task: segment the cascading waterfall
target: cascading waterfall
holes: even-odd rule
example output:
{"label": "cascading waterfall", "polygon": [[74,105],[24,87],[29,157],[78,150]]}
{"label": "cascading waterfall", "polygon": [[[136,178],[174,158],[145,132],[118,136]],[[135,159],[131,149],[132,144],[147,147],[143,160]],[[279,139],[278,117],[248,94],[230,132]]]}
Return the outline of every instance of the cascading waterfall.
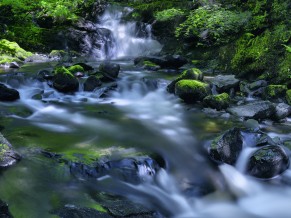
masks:
{"label": "cascading waterfall", "polygon": [[111,31],[112,35],[113,42],[111,46],[108,46],[105,42],[101,49],[101,59],[114,59],[124,57],[136,57],[136,56],[153,54],[159,52],[163,46],[159,42],[153,39],[151,32],[151,25],[149,24],[140,23],[139,26],[137,22],[131,21],[126,21],[124,18],[133,10],[129,8],[123,8],[115,6],[109,6],[99,20],[98,25],[101,28],[109,29]]}

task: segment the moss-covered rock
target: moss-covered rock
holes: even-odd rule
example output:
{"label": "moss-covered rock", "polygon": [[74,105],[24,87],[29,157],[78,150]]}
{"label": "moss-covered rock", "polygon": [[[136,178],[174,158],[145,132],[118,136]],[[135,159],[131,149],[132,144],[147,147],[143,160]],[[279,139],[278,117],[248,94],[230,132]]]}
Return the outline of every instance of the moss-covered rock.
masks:
{"label": "moss-covered rock", "polygon": [[5,139],[1,133],[0,134],[0,169],[3,168],[5,168],[15,164],[15,163],[21,159],[20,155],[17,154],[12,148],[11,144]]}
{"label": "moss-covered rock", "polygon": [[288,104],[291,105],[291,89],[290,89],[286,91],[286,97],[285,97]]}
{"label": "moss-covered rock", "polygon": [[284,97],[287,90],[287,86],[285,85],[268,85],[265,89],[265,90],[263,95],[265,99],[274,99],[282,97]]}
{"label": "moss-covered rock", "polygon": [[190,80],[198,80],[202,81],[203,79],[203,74],[199,69],[195,68],[191,68],[184,71],[182,73],[179,77],[171,82],[167,87],[167,91],[171,93],[174,93],[175,89],[175,85],[178,81],[187,79]]}
{"label": "moss-covered rock", "polygon": [[198,101],[202,101],[208,94],[209,92],[209,88],[208,84],[195,80],[179,80],[175,85],[175,94],[185,101],[187,103],[194,103]]}
{"label": "moss-covered rock", "polygon": [[3,40],[0,40],[0,64],[3,63],[9,63],[14,61],[18,61],[17,62],[25,60],[25,58],[26,58],[33,55],[31,52],[28,52],[23,49],[15,42],[11,42],[5,39],[1,39]]}
{"label": "moss-covered rock", "polygon": [[281,147],[277,146],[267,146],[262,148],[261,148],[252,154],[252,155],[249,160],[249,162],[247,168],[248,173],[253,176],[260,178],[271,178],[280,174],[286,170],[288,168],[289,164],[289,159],[285,151]]}
{"label": "moss-covered rock", "polygon": [[221,93],[223,94],[215,95],[210,95],[206,97],[203,99],[203,103],[204,105],[209,107],[212,108],[219,110],[225,109],[229,106],[230,100],[230,98],[228,94],[226,93]]}
{"label": "moss-covered rock", "polygon": [[74,65],[72,66],[71,66],[67,69],[73,74],[79,72],[84,72],[84,70],[82,66],[78,65]]}
{"label": "moss-covered rock", "polygon": [[147,70],[156,71],[160,69],[160,66],[148,60],[144,60],[143,62],[142,60],[142,67]]}
{"label": "moss-covered rock", "polygon": [[70,71],[64,67],[59,67],[54,70],[53,87],[57,90],[61,92],[67,93],[68,92],[73,92],[78,91],[79,86],[79,82],[78,81]]}

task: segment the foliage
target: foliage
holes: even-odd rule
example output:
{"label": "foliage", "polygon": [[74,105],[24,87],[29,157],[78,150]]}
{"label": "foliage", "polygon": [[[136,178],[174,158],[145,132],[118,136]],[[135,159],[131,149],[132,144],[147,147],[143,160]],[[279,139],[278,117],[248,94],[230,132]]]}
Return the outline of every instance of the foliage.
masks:
{"label": "foliage", "polygon": [[260,35],[256,36],[250,33],[245,34],[237,41],[236,46],[236,52],[231,62],[232,68],[235,69],[244,69],[245,72],[256,72],[263,71],[271,66],[276,66],[276,63],[271,63],[271,61],[276,61],[278,55],[278,51],[282,50],[282,44],[290,40],[291,36],[291,31],[284,25],[279,25],[273,29],[269,29],[265,31]]}
{"label": "foliage", "polygon": [[221,7],[217,5],[207,5],[192,11],[185,22],[182,23],[176,30],[176,36],[184,38],[196,39],[199,44],[204,46],[217,45],[223,44],[228,42],[237,34],[241,31],[243,26],[247,23],[250,17],[250,13],[240,13],[233,11],[228,10]]}
{"label": "foliage", "polygon": [[267,99],[272,99],[280,97],[283,97],[285,94],[287,90],[287,86],[285,85],[268,85],[265,89],[264,93],[264,97]]}
{"label": "foliage", "polygon": [[291,89],[290,89],[286,91],[286,99],[288,104],[291,105]]}
{"label": "foliage", "polygon": [[181,9],[171,8],[172,9],[168,9],[161,11],[160,11],[155,14],[155,18],[159,21],[166,21],[174,19],[177,17],[185,15],[184,14],[184,13]]}
{"label": "foliage", "polygon": [[15,42],[11,42],[5,39],[1,39],[3,40],[0,40],[0,63],[4,63],[16,61],[23,60],[28,57],[32,55],[32,53],[28,52],[23,49]]}

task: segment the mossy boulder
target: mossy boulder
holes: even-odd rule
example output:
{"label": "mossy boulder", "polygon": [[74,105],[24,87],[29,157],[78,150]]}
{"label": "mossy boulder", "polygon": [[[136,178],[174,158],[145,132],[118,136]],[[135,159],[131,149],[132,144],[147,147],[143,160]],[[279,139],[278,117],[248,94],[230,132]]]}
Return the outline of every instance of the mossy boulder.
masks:
{"label": "mossy boulder", "polygon": [[240,129],[236,128],[231,128],[233,129],[228,130],[224,133],[213,140],[210,146],[209,150],[209,154],[212,160],[219,163],[235,164],[237,160],[242,149],[243,144],[243,140]]}
{"label": "mossy boulder", "polygon": [[71,66],[67,69],[73,74],[79,72],[84,72],[84,70],[82,66],[78,65],[74,65],[72,66]]}
{"label": "mossy boulder", "polygon": [[15,42],[11,42],[5,39],[1,39],[3,40],[0,40],[0,64],[7,63],[9,63],[15,61],[20,62],[18,61],[23,61],[28,57],[34,55],[30,52],[28,52],[23,49]]}
{"label": "mossy boulder", "polygon": [[156,71],[160,69],[160,66],[150,61],[145,60],[145,61],[142,62],[142,67],[147,70]]}
{"label": "mossy boulder", "polygon": [[19,99],[20,97],[19,92],[17,90],[9,88],[3,84],[0,83],[0,101],[14,101]]}
{"label": "mossy boulder", "polygon": [[13,165],[18,161],[21,159],[20,155],[15,152],[12,147],[10,143],[5,139],[1,133],[0,134],[0,169],[2,169]]}
{"label": "mossy boulder", "polygon": [[251,156],[248,163],[247,170],[250,175],[260,178],[264,178],[266,179],[271,178],[280,174],[286,170],[289,166],[289,159],[284,149],[279,146],[275,146],[271,145],[272,146],[267,146],[259,149],[251,155]]}
{"label": "mossy boulder", "polygon": [[202,81],[203,79],[203,74],[199,69],[195,68],[191,68],[184,71],[182,73],[179,77],[171,82],[167,87],[167,91],[171,93],[174,93],[175,89],[175,86],[178,81],[187,79],[190,80],[198,80]]}
{"label": "mossy boulder", "polygon": [[263,92],[263,97],[266,99],[275,99],[279,98],[284,97],[287,90],[287,86],[285,85],[268,85],[265,89],[264,94]]}
{"label": "mossy boulder", "polygon": [[229,106],[230,100],[230,98],[228,94],[226,93],[221,93],[223,94],[215,95],[210,95],[206,97],[203,99],[203,103],[204,105],[209,107],[212,108],[219,110],[225,109]]}
{"label": "mossy boulder", "polygon": [[198,101],[202,101],[208,94],[209,92],[209,88],[208,84],[195,80],[179,80],[175,85],[175,94],[178,96],[187,103],[194,103]]}
{"label": "mossy boulder", "polygon": [[286,97],[285,97],[288,104],[291,105],[291,89],[290,89],[286,91]]}
{"label": "mossy boulder", "polygon": [[59,67],[54,70],[53,87],[57,90],[64,93],[78,91],[79,86],[79,82],[78,81],[70,71],[64,67]]}

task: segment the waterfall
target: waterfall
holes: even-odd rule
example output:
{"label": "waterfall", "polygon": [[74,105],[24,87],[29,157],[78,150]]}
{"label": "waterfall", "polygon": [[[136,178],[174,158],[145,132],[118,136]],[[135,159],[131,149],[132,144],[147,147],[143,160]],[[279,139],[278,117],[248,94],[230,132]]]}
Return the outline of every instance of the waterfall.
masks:
{"label": "waterfall", "polygon": [[101,59],[115,59],[125,57],[134,57],[142,55],[147,55],[157,53],[161,50],[162,47],[160,43],[153,38],[151,32],[151,24],[138,23],[133,21],[126,21],[125,18],[133,10],[127,7],[124,8],[116,6],[109,6],[102,16],[99,18],[98,27],[110,30],[113,42],[109,47],[106,42],[101,46]]}

